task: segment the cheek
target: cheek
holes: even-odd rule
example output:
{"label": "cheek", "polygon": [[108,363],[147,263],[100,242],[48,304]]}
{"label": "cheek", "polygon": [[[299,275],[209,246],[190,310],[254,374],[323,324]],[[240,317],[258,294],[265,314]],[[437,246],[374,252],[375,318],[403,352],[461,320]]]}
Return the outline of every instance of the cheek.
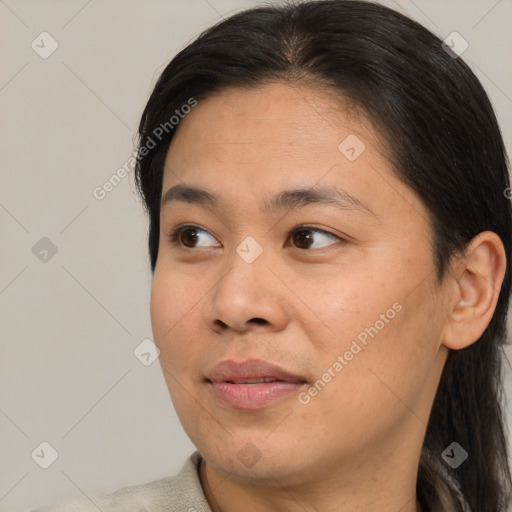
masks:
{"label": "cheek", "polygon": [[168,332],[172,327],[172,332],[185,327],[187,322],[182,321],[196,314],[200,300],[204,297],[204,286],[197,286],[197,280],[192,279],[176,269],[172,270],[164,265],[157,265],[153,278],[151,293],[150,308],[152,325],[155,332],[155,336],[161,337],[163,333]]}
{"label": "cheek", "polygon": [[[309,284],[301,289],[296,286],[297,295],[304,297],[310,312],[314,313],[314,322],[303,323],[305,329],[309,329],[308,338],[317,344],[321,338],[323,343],[328,351],[337,355],[349,349],[351,342],[360,334],[364,339],[366,329],[374,325],[387,310],[392,308],[394,295],[384,283],[379,283],[375,278],[371,279],[367,271],[366,275],[351,275],[345,274],[328,277],[320,287],[318,280],[313,284]],[[388,324],[380,326],[380,330],[386,329]],[[390,314],[396,314],[393,309]]]}
{"label": "cheek", "polygon": [[415,300],[402,300],[393,304],[401,307],[400,311],[384,301],[381,307],[368,304],[372,309],[372,314],[365,313],[365,325],[360,324],[348,341],[344,341],[344,360],[351,358],[341,372],[342,377],[335,385],[338,398],[342,399],[346,408],[359,416],[359,422],[370,421],[375,417],[387,418],[391,422],[398,417],[408,415],[412,412],[422,418],[422,397],[429,384],[436,358],[436,340],[438,336],[438,326],[432,322],[427,310],[419,307]]}
{"label": "cheek", "polygon": [[[435,363],[437,340],[440,330],[439,320],[432,317],[432,297],[421,285],[411,295],[409,283],[397,273],[391,276],[388,270],[386,279],[379,279],[369,273],[332,282],[328,289],[324,287],[323,293],[308,293],[318,315],[329,329],[320,341],[318,330],[309,332],[310,339],[315,340],[321,360],[316,369],[318,378],[331,369],[337,376],[329,387],[349,408],[356,407],[363,398],[369,404],[390,404],[398,400],[394,393],[403,397],[404,401],[415,401],[422,385]],[[341,369],[339,364],[333,369],[339,355],[343,358]]]}
{"label": "cheek", "polygon": [[155,342],[161,350],[165,333],[170,330],[175,322],[176,309],[174,303],[175,298],[174,289],[174,283],[162,273],[157,265],[153,278],[150,300],[150,311],[151,321]]}
{"label": "cheek", "polygon": [[190,399],[190,393],[185,390],[190,389],[190,379],[196,377],[197,365],[197,345],[192,338],[192,333],[186,331],[187,327],[196,323],[191,317],[197,309],[192,307],[197,301],[190,300],[190,289],[175,279],[173,274],[164,272],[157,268],[153,278],[150,306],[152,329],[155,343],[160,351],[159,360],[172,403],[181,421],[187,423],[190,418],[196,418],[203,414],[201,410],[196,408],[195,401]]}
{"label": "cheek", "polygon": [[178,279],[176,274],[165,272],[157,267],[154,274],[151,292],[150,305],[151,324],[155,343],[160,351],[160,361],[164,369],[174,374],[187,372],[193,365],[194,349],[198,345],[193,341],[194,332],[190,329],[201,321],[198,316],[201,306],[200,296],[191,289],[188,282]]}
{"label": "cheek", "polygon": [[[323,383],[318,385],[319,391],[305,407],[304,412],[311,415],[311,421],[321,430],[321,435],[332,436],[332,428],[354,447],[364,445],[376,436],[381,440],[397,429],[402,422],[408,422],[424,415],[421,408],[422,396],[429,371],[428,364],[418,365],[419,353],[412,337],[408,338],[411,333],[404,318],[402,310],[394,319],[376,334],[371,335],[366,331],[362,330],[367,336],[366,345],[355,337],[344,338],[339,344],[342,348],[336,352],[342,359],[342,370],[336,373],[340,366],[335,367],[336,358],[330,357],[316,377],[325,382],[329,381],[322,390]],[[329,367],[336,376],[332,378],[329,373]]]}

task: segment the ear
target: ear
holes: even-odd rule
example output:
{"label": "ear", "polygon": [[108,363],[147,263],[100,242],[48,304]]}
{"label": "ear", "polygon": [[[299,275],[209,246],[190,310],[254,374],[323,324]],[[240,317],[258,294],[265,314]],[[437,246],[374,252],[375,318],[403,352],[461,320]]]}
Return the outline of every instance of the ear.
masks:
{"label": "ear", "polygon": [[506,269],[506,253],[500,238],[496,233],[489,231],[483,231],[473,238],[467,247],[466,253],[452,267],[456,271],[452,275],[449,287],[452,291],[450,307],[443,332],[442,344],[451,349],[458,350],[467,347],[479,339],[487,327],[491,320],[495,310]]}

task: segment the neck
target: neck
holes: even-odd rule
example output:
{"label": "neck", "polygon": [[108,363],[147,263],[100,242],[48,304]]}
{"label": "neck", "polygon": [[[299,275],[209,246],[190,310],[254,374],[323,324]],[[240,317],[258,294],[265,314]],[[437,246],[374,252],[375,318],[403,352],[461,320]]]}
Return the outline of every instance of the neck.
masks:
{"label": "neck", "polygon": [[219,472],[201,458],[199,470],[201,485],[212,512],[234,512],[244,509],[254,512],[275,512],[286,510],[293,512],[315,511],[320,510],[324,512],[394,512],[423,512],[416,497],[415,485],[403,486],[403,480],[397,479],[398,484],[392,487],[387,483],[382,486],[377,485],[374,478],[366,479],[367,485],[354,485],[357,480],[353,476],[347,480],[347,486],[339,485],[340,479],[336,478],[312,482],[310,478],[305,485],[290,485],[269,476],[266,481],[248,483]]}

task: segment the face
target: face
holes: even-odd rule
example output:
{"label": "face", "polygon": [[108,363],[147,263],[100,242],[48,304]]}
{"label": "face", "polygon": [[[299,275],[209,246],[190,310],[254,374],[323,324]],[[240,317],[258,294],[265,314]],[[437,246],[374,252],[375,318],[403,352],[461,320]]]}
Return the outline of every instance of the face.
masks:
{"label": "face", "polygon": [[[388,464],[402,450],[401,464],[419,458],[425,427],[446,354],[441,341],[447,301],[435,278],[428,213],[418,198],[394,175],[378,133],[368,120],[339,97],[320,89],[276,83],[249,89],[227,89],[199,102],[181,123],[168,152],[164,171],[159,252],[152,285],[151,316],[155,342],[160,350],[160,361],[171,397],[184,429],[210,466],[238,477],[267,478],[269,471],[274,477],[298,482],[310,480],[312,472],[325,480],[337,472],[368,464]],[[166,194],[175,185],[204,189],[217,199],[211,202],[200,201],[197,194]],[[287,194],[288,201],[271,201],[284,190],[306,189],[306,193]],[[311,193],[337,191],[337,196],[326,203]],[[274,383],[241,383],[251,377],[269,377]],[[215,371],[216,364],[229,361],[236,364],[223,372]],[[235,365],[258,359],[260,366],[241,368]],[[278,374],[260,362],[275,365],[287,374]],[[172,241],[170,236],[178,227],[182,229]]]}

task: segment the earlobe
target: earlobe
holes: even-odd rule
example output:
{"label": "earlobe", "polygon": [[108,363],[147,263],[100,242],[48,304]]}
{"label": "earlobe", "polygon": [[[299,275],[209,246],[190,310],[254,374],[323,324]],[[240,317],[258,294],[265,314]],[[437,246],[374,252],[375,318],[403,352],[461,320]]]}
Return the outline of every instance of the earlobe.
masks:
{"label": "earlobe", "polygon": [[458,350],[466,347],[477,341],[483,333],[491,320],[495,310],[506,269],[506,254],[500,238],[496,233],[485,230],[472,239],[463,258],[459,262],[462,266],[462,272],[458,272],[456,277],[452,277],[454,293],[446,321],[442,342],[448,348]]}

